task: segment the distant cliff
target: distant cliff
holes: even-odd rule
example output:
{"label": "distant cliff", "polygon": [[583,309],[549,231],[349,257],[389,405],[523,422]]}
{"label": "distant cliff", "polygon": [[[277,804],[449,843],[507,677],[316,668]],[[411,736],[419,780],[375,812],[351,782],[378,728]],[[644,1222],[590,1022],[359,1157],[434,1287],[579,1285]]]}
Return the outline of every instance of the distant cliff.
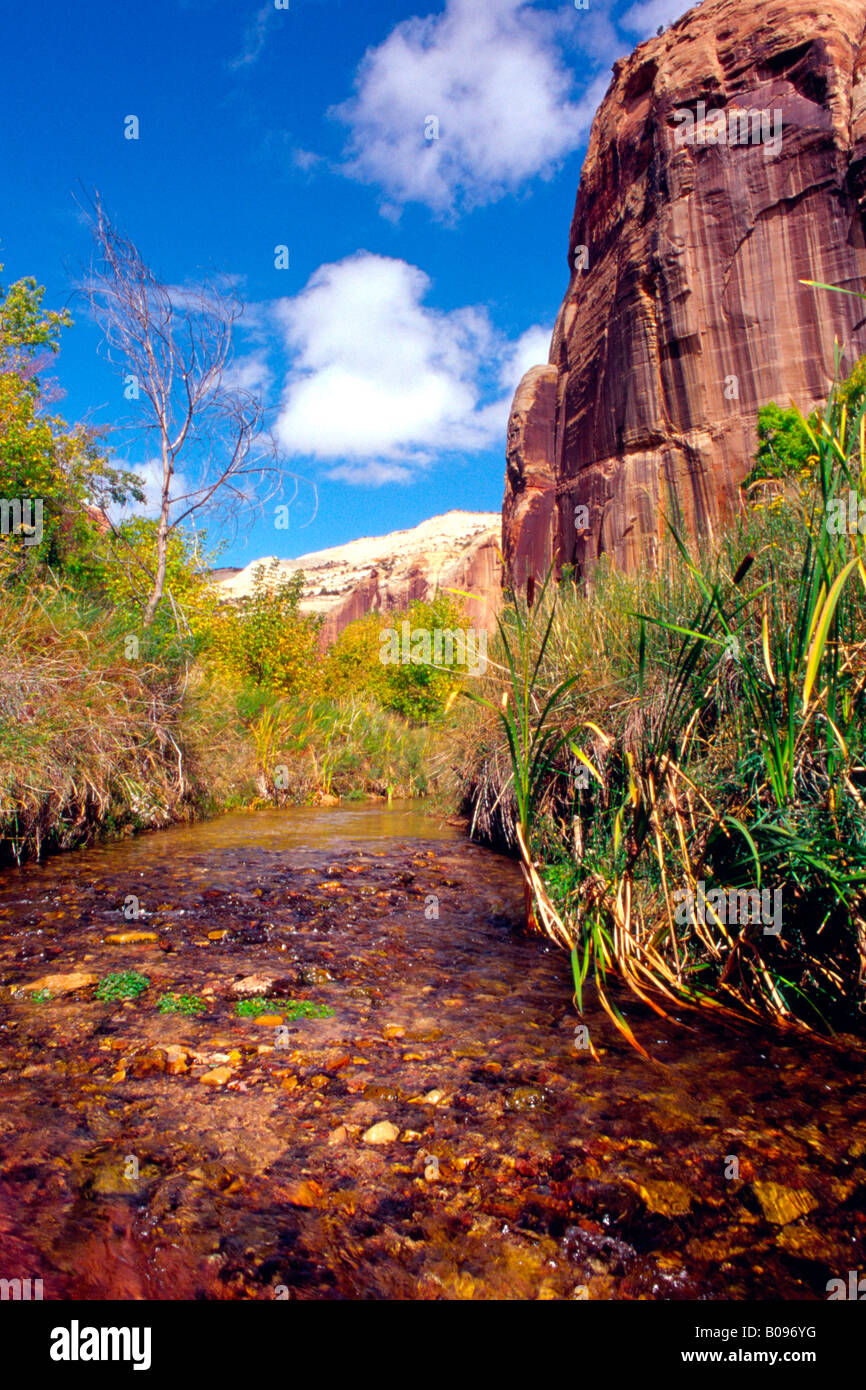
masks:
{"label": "distant cliff", "polygon": [[[475,596],[464,603],[470,619],[476,626],[492,627],[501,599],[501,565],[499,560],[500,518],[497,514],[454,511],[425,521],[412,529],[359,540],[289,560],[279,561],[278,572],[287,575],[300,571],[305,575],[301,609],[325,616],[321,643],[327,647],[347,624],[371,611],[387,612],[406,607],[412,600],[432,598],[437,590],[461,590]],[[251,591],[255,566],[269,563],[268,559],[255,561],[242,570],[215,570],[211,579],[228,597],[239,597]]]}
{"label": "distant cliff", "polygon": [[756,6],[740,0],[708,0],[614,66],[613,81],[594,119],[567,249],[570,281],[554,330],[548,365],[532,368],[518,388],[509,425],[502,553],[515,583],[544,573],[552,557],[584,568],[604,552],[628,568],[650,553],[665,532],[665,513],[693,531],[712,531],[737,503],[738,485],[752,464],[756,410],[771,399],[808,410],[827,397],[834,371],[834,339],[850,345],[846,368],[866,349],[862,300],[805,287],[801,278],[864,289],[864,199],[866,195],[866,0],[773,0]]}

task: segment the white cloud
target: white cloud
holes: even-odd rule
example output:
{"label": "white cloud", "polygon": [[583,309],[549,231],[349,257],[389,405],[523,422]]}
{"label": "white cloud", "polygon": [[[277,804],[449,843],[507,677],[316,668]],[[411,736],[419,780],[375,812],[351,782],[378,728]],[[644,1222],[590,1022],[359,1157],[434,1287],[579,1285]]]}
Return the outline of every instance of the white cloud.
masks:
{"label": "white cloud", "polygon": [[[157,518],[160,512],[161,506],[163,475],[162,461],[159,457],[155,457],[141,464],[126,460],[122,466],[142,480],[145,497],[144,503],[132,503],[123,509],[111,505],[107,510],[110,517],[117,524],[132,517]],[[172,482],[171,497],[179,497],[186,493],[190,485],[183,472],[175,472]]]}
{"label": "white cloud", "polygon": [[671,23],[687,12],[692,6],[685,0],[645,0],[645,3],[635,3],[619,19],[620,26],[628,32],[647,37],[656,32],[659,26]]}
{"label": "white cloud", "polygon": [[299,147],[292,151],[292,161],[295,166],[303,172],[309,172],[316,168],[323,163],[323,157],[312,151]]}
{"label": "white cloud", "polygon": [[[580,43],[585,56],[580,84],[585,86],[600,61],[609,61],[616,43],[608,20],[569,8],[555,12],[536,10],[525,0],[448,0],[444,14],[410,18],[398,24],[380,46],[367,52],[356,77],[355,96],[330,112],[351,128],[344,172],[361,181],[378,185],[385,195],[384,213],[394,218],[406,202],[421,202],[445,217],[462,208],[491,203],[535,176],[550,177],[565,156],[577,149],[587,134],[600,92],[594,81],[578,100],[573,100],[575,73],[562,57],[561,42]],[[425,123],[431,115],[438,120],[439,140],[425,138]]]}
{"label": "white cloud", "polygon": [[534,325],[523,333],[511,348],[502,364],[500,375],[500,384],[503,389],[513,393],[522,377],[531,367],[548,363],[552,331],[539,325]]}
{"label": "white cloud", "polygon": [[417,461],[414,467],[396,463],[389,463],[371,460],[360,463],[344,463],[328,469],[328,478],[343,481],[353,485],[380,486],[388,484],[409,484],[413,479],[418,468]]}
{"label": "white cloud", "polygon": [[276,426],[277,439],[287,454],[315,459],[329,466],[331,476],[355,483],[405,482],[443,453],[474,452],[502,446],[515,376],[523,360],[546,348],[550,336],[533,327],[513,344],[494,331],[486,310],[471,306],[443,313],[422,303],[431,286],[427,274],[404,261],[360,252],[341,262],[320,266],[299,296],[280,302],[276,312],[293,359]]}
{"label": "white cloud", "polygon": [[227,389],[240,389],[258,396],[265,395],[272,381],[271,370],[262,351],[256,351],[234,359],[222,375],[222,386]]}

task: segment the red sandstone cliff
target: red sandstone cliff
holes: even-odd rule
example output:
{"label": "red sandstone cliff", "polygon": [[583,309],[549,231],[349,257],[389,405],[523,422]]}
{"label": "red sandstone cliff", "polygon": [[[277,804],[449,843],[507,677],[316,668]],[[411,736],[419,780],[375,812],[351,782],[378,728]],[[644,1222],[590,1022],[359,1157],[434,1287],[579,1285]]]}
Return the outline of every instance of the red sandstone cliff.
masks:
{"label": "red sandstone cliff", "polygon": [[[543,574],[552,557],[584,567],[603,552],[631,567],[665,534],[664,513],[695,530],[711,530],[737,502],[737,486],[752,464],[756,410],[771,399],[808,410],[828,395],[834,372],[834,338],[848,345],[847,366],[866,349],[863,301],[805,287],[802,278],[862,289],[865,277],[864,202],[866,196],[866,0],[772,0],[759,6],[736,0],[708,0],[614,66],[613,80],[593,123],[569,238],[570,283],[553,332],[549,366],[532,368],[518,388],[510,420],[502,549],[514,582]],[[738,111],[767,111],[766,125],[739,127]],[[707,114],[690,129],[682,111],[701,116],[702,100]]]}

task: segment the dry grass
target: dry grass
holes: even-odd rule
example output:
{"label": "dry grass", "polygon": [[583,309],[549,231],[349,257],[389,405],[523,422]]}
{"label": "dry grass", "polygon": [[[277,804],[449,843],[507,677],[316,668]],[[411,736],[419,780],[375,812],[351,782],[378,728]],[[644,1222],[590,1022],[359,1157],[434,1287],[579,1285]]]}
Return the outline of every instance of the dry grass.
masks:
{"label": "dry grass", "polygon": [[125,620],[54,582],[24,596],[0,588],[0,860],[16,861],[83,844],[97,836],[151,828],[230,808],[318,801],[340,798],[424,796],[438,790],[446,769],[435,770],[437,734],[362,699],[297,701],[263,691],[249,693],[201,660],[182,659],[174,649],[151,661],[128,659]]}
{"label": "dry grass", "polygon": [[58,585],[23,597],[0,591],[0,641],[3,650],[0,683],[0,856],[19,860],[50,848],[66,848],[90,839],[98,826],[164,825],[181,812],[192,791],[176,729],[177,695],[163,672],[123,659],[124,641],[114,631],[111,615],[82,611],[81,606]]}

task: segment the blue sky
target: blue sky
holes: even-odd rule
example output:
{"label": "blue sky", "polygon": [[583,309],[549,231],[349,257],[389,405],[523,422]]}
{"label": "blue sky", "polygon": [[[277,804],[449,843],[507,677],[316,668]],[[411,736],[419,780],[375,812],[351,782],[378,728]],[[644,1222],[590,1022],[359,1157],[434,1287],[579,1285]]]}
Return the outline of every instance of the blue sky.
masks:
{"label": "blue sky", "polygon": [[[66,418],[113,426],[126,415],[122,378],[99,355],[100,333],[71,288],[90,252],[89,233],[74,197],[93,188],[157,273],[170,285],[194,284],[213,270],[232,275],[248,308],[235,345],[237,371],[263,398],[284,467],[302,478],[287,530],[275,529],[273,506],[239,528],[222,561],[241,565],[263,554],[293,555],[408,526],[449,509],[498,510],[502,501],[507,405],[523,369],[547,358],[550,330],[568,281],[567,237],[591,117],[610,79],[611,62],[687,7],[679,0],[576,6],[544,0],[449,0],[444,6],[403,0],[290,0],[286,10],[275,0],[147,0],[146,5],[48,0],[7,17],[0,66],[0,251],[4,284],[30,273],[46,286],[49,307],[69,306],[75,319],[56,366]],[[150,475],[140,441],[116,432],[117,460]],[[139,117],[139,139],[123,138],[128,115]],[[289,269],[274,268],[277,245],[289,247]]]}

